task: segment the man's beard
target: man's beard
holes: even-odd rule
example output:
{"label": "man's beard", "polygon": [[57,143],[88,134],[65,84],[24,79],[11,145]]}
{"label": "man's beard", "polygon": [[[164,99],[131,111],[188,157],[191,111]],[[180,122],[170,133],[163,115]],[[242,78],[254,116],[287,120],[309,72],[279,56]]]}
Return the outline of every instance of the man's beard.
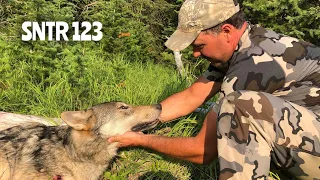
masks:
{"label": "man's beard", "polygon": [[214,60],[206,58],[210,63],[211,65],[219,69],[224,72],[227,72],[228,68],[229,70],[229,65],[230,65],[229,61],[225,62],[224,62],[220,60]]}
{"label": "man's beard", "polygon": [[224,63],[217,61],[219,62],[214,62],[210,61],[212,66],[219,68],[224,65],[222,64]]}
{"label": "man's beard", "polygon": [[213,59],[205,57],[204,58],[208,61],[209,61],[212,66],[219,68],[222,66],[223,66],[224,62],[220,60]]}

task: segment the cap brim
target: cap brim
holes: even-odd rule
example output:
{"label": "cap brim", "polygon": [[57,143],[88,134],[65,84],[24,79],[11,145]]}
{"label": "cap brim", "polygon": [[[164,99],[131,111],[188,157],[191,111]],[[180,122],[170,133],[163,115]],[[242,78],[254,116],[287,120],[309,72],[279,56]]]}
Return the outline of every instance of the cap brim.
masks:
{"label": "cap brim", "polygon": [[180,51],[184,49],[190,45],[197,37],[201,31],[200,32],[194,31],[196,32],[183,32],[179,30],[176,30],[165,43],[165,46],[172,50],[173,51]]}

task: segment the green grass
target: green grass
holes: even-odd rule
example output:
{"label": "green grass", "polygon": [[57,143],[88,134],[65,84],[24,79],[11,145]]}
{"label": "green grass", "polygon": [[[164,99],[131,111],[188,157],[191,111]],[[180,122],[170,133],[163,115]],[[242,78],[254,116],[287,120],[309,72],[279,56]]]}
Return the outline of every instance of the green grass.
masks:
{"label": "green grass", "polygon": [[[181,79],[175,70],[166,66],[149,62],[131,62],[120,55],[108,60],[88,55],[87,62],[76,82],[70,80],[70,76],[62,71],[56,71],[51,74],[39,82],[35,82],[35,78],[32,72],[33,66],[24,61],[20,61],[19,68],[4,73],[0,80],[0,111],[4,111],[18,113],[44,116],[49,117],[58,117],[62,111],[80,109],[84,109],[95,104],[107,101],[122,101],[137,105],[150,104],[157,103],[174,93],[182,90],[190,85],[192,78]],[[215,164],[209,165],[198,165],[174,159],[146,149],[140,148],[125,148],[120,151],[119,155],[109,169],[104,175],[105,179],[215,179],[212,169],[215,169]],[[201,126],[203,117],[190,116],[181,118],[181,121],[177,121],[161,125],[149,133],[154,133],[172,137],[175,136],[188,136],[195,135]]]}
{"label": "green grass", "polygon": [[70,82],[70,78],[63,72],[56,72],[44,80],[39,83],[34,83],[32,75],[30,72],[31,67],[26,63],[21,62],[20,69],[15,69],[15,72],[9,72],[14,75],[6,79],[1,78],[0,82],[4,87],[0,89],[1,106],[0,110],[13,111],[17,112],[56,116],[63,110],[72,109],[78,109],[85,108],[94,104],[106,101],[112,101],[119,100],[133,104],[149,104],[156,103],[173,93],[181,90],[188,86],[189,82],[181,80],[175,71],[166,67],[159,65],[154,65],[151,63],[131,62],[124,60],[120,55],[118,58],[112,60],[94,59],[90,59],[85,69],[78,78],[76,83]]}

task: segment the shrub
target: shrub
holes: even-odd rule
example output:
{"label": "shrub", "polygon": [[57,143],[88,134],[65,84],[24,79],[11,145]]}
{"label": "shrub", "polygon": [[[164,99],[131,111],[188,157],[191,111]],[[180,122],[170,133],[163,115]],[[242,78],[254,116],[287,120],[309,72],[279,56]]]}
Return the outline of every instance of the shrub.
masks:
{"label": "shrub", "polygon": [[243,0],[242,3],[243,8],[249,20],[253,23],[258,23],[265,27],[272,29],[277,32],[298,38],[312,43],[320,47],[320,0],[273,0],[269,1],[265,0]]}

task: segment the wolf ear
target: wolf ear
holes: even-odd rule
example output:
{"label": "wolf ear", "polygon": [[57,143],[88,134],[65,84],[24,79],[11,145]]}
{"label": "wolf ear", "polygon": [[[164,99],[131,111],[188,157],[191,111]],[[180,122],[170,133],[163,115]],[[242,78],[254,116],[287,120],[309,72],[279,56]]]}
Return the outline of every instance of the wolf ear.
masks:
{"label": "wolf ear", "polygon": [[92,109],[90,109],[86,111],[66,111],[61,113],[61,117],[64,122],[74,129],[79,130],[83,130],[87,131],[91,129],[95,124],[96,120],[96,118],[94,114]]}

